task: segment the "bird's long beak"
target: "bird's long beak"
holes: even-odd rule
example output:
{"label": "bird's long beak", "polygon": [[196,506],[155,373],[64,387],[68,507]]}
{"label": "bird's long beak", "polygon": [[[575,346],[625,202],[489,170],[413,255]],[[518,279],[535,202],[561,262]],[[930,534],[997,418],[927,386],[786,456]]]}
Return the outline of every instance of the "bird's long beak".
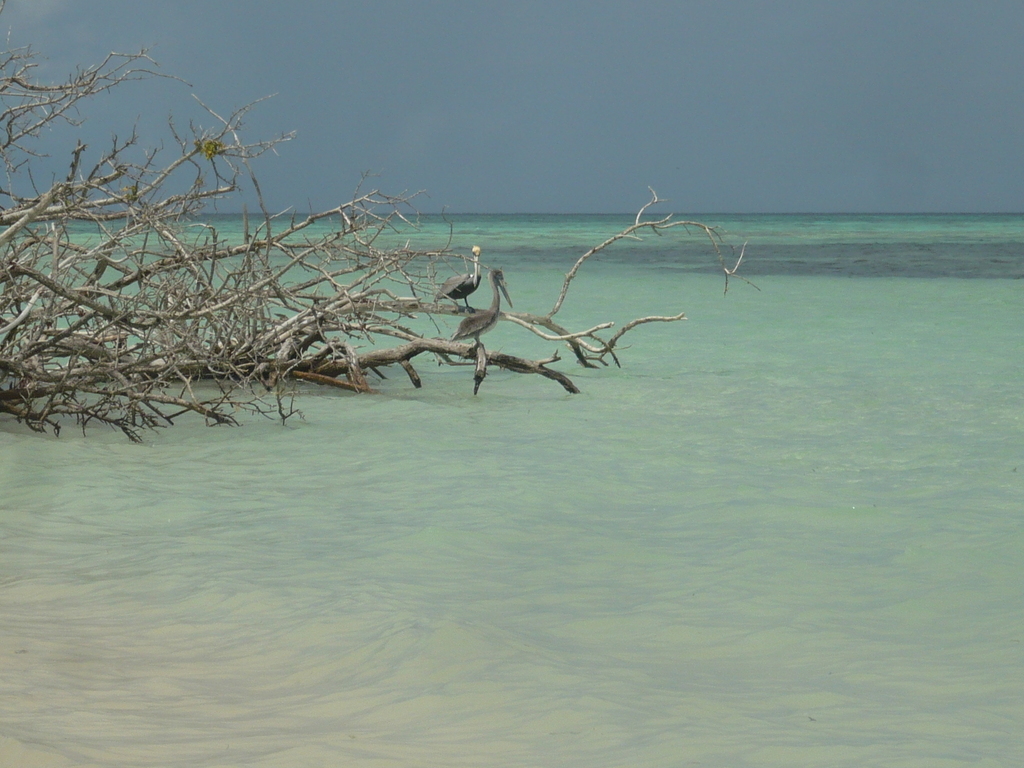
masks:
{"label": "bird's long beak", "polygon": [[497,281],[498,285],[508,304],[510,308],[513,308],[513,303],[508,294],[503,278]]}

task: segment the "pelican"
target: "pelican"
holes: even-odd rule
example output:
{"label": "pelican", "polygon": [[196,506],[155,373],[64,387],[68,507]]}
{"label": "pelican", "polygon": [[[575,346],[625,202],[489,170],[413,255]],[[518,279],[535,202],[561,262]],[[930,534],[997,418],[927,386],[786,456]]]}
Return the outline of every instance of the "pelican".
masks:
{"label": "pelican", "polygon": [[478,311],[462,320],[452,338],[452,341],[471,338],[475,339],[477,345],[480,345],[480,336],[494,328],[498,321],[500,314],[500,297],[499,290],[505,297],[510,307],[513,307],[505,286],[502,269],[492,269],[488,276],[493,292],[493,299],[489,309]]}
{"label": "pelican", "polygon": [[[473,272],[469,274],[457,275],[446,280],[436,294],[434,298],[435,302],[445,296],[455,301],[463,299],[467,311],[473,311],[468,302],[467,297],[478,289],[481,281],[479,262],[479,256],[482,249],[478,246],[473,246],[472,250],[473,256]],[[456,305],[459,311],[462,309]]]}

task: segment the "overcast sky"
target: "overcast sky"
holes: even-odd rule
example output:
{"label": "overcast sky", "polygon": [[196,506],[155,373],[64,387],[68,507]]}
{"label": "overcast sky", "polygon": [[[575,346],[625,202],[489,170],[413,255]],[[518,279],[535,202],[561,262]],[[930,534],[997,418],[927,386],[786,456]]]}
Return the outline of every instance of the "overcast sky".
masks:
{"label": "overcast sky", "polygon": [[172,113],[184,121],[195,115],[191,93],[223,113],[272,93],[246,123],[251,139],[294,129],[296,138],[257,166],[272,207],[328,207],[347,199],[365,170],[379,175],[374,184],[388,191],[427,190],[420,210],[464,212],[628,212],[646,202],[650,185],[679,212],[810,212],[1023,211],[1024,207],[1024,2],[973,0],[803,2],[586,0],[310,2],[295,0],[10,0],[0,22],[13,45],[30,44],[49,59],[43,73],[56,76],[113,50],[149,49],[163,70],[190,82],[132,85],[91,116],[95,130],[124,132],[135,120],[158,142],[160,124]]}

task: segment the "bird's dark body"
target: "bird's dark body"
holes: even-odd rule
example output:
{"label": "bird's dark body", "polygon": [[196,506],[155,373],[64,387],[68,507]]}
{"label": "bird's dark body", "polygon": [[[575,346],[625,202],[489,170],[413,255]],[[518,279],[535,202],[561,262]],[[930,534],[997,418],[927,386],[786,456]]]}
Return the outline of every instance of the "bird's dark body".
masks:
{"label": "bird's dark body", "polygon": [[454,300],[463,300],[477,290],[481,281],[481,275],[464,274],[455,276],[446,280],[437,293],[435,298],[447,297]]}
{"label": "bird's dark body", "polygon": [[445,281],[435,295],[435,302],[445,297],[449,298],[455,301],[463,300],[467,311],[473,310],[468,303],[467,297],[476,291],[480,284],[481,278],[479,263],[479,256],[481,249],[475,245],[472,250],[473,254],[473,273],[453,276]]}

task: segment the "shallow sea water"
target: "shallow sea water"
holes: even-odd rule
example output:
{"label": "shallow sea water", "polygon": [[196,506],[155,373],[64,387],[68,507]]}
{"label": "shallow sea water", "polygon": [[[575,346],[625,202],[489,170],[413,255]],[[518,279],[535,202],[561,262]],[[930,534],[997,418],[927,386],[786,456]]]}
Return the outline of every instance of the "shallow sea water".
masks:
{"label": "shallow sea water", "polygon": [[[553,382],[493,370],[474,399],[471,369],[441,369],[421,360],[422,390],[395,373],[370,397],[310,390],[299,402],[304,421],[248,421],[237,429],[181,424],[133,446],[109,431],[41,437],[0,421],[0,765],[151,766],[914,766],[1014,766],[1024,764],[1024,529],[1024,425],[1021,323],[1024,225],[1022,217],[733,217],[724,223],[737,244],[747,237],[748,274],[761,291],[734,281],[726,298],[705,247],[685,242],[683,261],[671,261],[667,243],[624,248],[587,265],[562,315],[572,327],[686,310],[688,322],[638,328],[618,368],[587,371],[562,361],[584,393],[569,397]],[[517,310],[547,308],[574,254],[620,228],[603,217],[555,218],[457,218],[455,233],[501,257]],[[488,347],[540,357],[556,347],[506,323],[485,337]],[[908,274],[900,256],[932,250],[945,273],[923,258]]]}

